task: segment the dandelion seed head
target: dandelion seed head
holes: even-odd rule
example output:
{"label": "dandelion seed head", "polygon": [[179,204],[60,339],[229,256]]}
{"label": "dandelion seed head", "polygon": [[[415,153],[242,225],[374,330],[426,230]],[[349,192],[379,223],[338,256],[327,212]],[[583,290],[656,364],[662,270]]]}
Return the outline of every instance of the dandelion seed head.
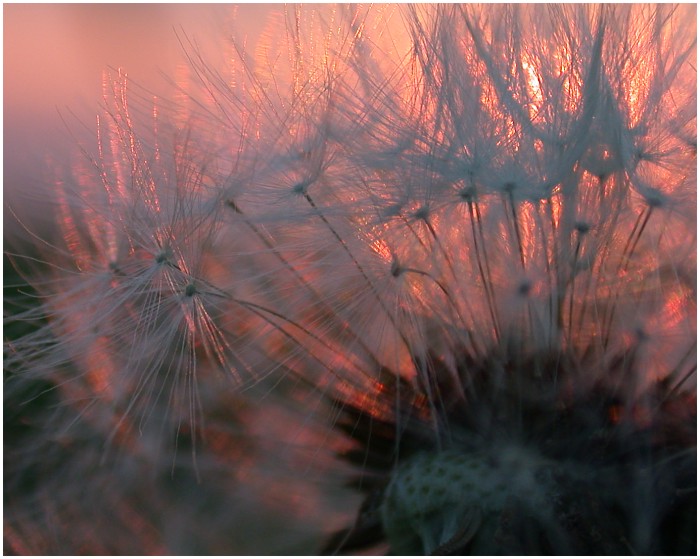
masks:
{"label": "dandelion seed head", "polygon": [[[69,437],[85,437],[117,474],[117,488],[139,494],[138,472],[183,476],[183,489],[146,488],[154,506],[133,517],[153,519],[186,494],[197,511],[212,498],[222,518],[195,524],[192,536],[205,550],[228,551],[222,535],[247,513],[227,516],[227,501],[270,512],[294,505],[287,526],[333,553],[380,549],[394,553],[612,554],[686,551],[695,545],[683,527],[694,518],[689,489],[694,482],[695,306],[695,152],[695,30],[684,19],[689,9],[641,6],[436,6],[428,8],[292,8],[282,12],[254,54],[240,44],[227,72],[208,67],[190,42],[188,56],[197,79],[180,107],[142,105],[123,73],[105,83],[107,110],[99,119],[98,152],[57,182],[60,240],[40,251],[50,269],[36,269],[37,304],[20,317],[45,323],[7,346],[16,394],[41,383],[63,403],[58,416]],[[95,452],[66,460],[80,472],[91,471]],[[174,509],[171,530],[186,523],[182,507]],[[101,507],[116,502],[116,493],[97,497]],[[36,462],[18,443],[21,464]],[[71,515],[85,518],[85,507],[78,501]],[[70,501],[63,495],[47,502],[57,506]],[[172,549],[191,550],[178,538]]]}
{"label": "dandelion seed head", "polygon": [[296,194],[298,194],[303,195],[307,193],[308,187],[311,185],[307,182],[298,182],[300,183],[296,183],[292,188],[292,191]]}
{"label": "dandelion seed head", "polygon": [[188,283],[185,287],[185,289],[184,293],[186,297],[193,297],[197,292],[197,290],[196,286],[192,283]]}
{"label": "dandelion seed head", "polygon": [[577,221],[574,226],[576,230],[580,235],[584,235],[590,231],[591,227],[589,223],[582,221]]}
{"label": "dandelion seed head", "polygon": [[161,264],[165,264],[169,263],[172,255],[171,255],[170,251],[166,249],[166,250],[159,252],[156,254],[154,259],[156,263]]}
{"label": "dandelion seed head", "polygon": [[466,186],[459,190],[459,197],[466,202],[471,202],[475,200],[476,194],[476,188],[471,185]]}

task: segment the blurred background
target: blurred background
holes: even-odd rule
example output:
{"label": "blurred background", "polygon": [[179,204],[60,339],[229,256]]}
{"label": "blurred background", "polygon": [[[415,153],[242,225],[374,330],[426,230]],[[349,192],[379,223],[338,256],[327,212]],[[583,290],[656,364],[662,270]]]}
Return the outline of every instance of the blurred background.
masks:
{"label": "blurred background", "polygon": [[187,60],[178,36],[195,42],[211,64],[224,64],[231,37],[253,49],[271,13],[282,8],[278,4],[3,4],[4,61],[3,152],[4,206],[4,230],[6,243],[26,235],[13,218],[14,212],[36,232],[44,232],[51,222],[50,205],[46,203],[52,179],[47,163],[50,159],[67,165],[76,152],[76,140],[94,146],[96,116],[101,110],[103,72],[121,68],[133,83],[162,98],[173,94],[165,76],[174,77]]}

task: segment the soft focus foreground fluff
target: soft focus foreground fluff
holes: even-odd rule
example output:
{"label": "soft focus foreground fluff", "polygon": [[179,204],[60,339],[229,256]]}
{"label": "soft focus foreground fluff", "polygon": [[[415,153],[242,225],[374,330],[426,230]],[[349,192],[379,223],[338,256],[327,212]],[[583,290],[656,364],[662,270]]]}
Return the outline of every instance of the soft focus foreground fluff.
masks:
{"label": "soft focus foreground fluff", "polygon": [[10,255],[35,297],[7,299],[6,307],[27,306],[5,320],[5,543],[18,553],[275,553],[352,552],[518,554],[694,554],[696,545],[696,292],[696,95],[695,6],[620,6],[460,6],[288,9],[254,57],[239,48],[227,73],[217,72],[188,47],[189,76],[173,102],[147,102],[122,74],[106,82],[105,111],[98,121],[97,149],[86,147],[69,174],[57,170],[59,241],[36,240],[36,251]]}

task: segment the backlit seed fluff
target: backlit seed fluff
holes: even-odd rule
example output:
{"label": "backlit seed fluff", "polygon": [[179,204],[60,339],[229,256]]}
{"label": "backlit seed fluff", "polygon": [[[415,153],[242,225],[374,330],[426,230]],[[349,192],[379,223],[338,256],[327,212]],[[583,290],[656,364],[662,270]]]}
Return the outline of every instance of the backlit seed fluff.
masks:
{"label": "backlit seed fluff", "polygon": [[149,105],[133,93],[124,71],[104,78],[108,104],[99,120],[95,146],[67,170],[56,169],[56,226],[60,236],[6,252],[28,297],[13,293],[5,323],[6,545],[17,553],[180,553],[609,554],[692,554],[696,547],[696,15],[695,5],[414,5],[280,7],[254,52],[237,41],[227,69],[212,67],[183,35],[192,81],[178,84],[179,105]]}

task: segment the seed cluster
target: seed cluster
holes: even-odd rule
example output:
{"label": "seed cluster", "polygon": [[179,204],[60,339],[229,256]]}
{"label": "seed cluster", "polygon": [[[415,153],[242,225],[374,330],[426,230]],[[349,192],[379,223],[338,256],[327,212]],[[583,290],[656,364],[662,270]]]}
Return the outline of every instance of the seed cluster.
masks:
{"label": "seed cluster", "polygon": [[[190,70],[178,83],[175,106],[141,97],[123,71],[105,78],[105,102],[94,149],[56,179],[56,238],[9,256],[36,293],[29,305],[7,321],[31,326],[8,336],[5,397],[11,420],[7,449],[6,522],[15,540],[37,552],[129,551],[228,552],[258,521],[246,508],[273,519],[253,551],[284,550],[351,552],[558,554],[674,553],[695,548],[694,523],[696,324],[696,32],[692,5],[451,5],[283,7],[255,53],[238,44],[225,69],[211,67],[184,36]],[[35,548],[26,534],[49,534]],[[346,516],[365,497],[354,524]]]}

